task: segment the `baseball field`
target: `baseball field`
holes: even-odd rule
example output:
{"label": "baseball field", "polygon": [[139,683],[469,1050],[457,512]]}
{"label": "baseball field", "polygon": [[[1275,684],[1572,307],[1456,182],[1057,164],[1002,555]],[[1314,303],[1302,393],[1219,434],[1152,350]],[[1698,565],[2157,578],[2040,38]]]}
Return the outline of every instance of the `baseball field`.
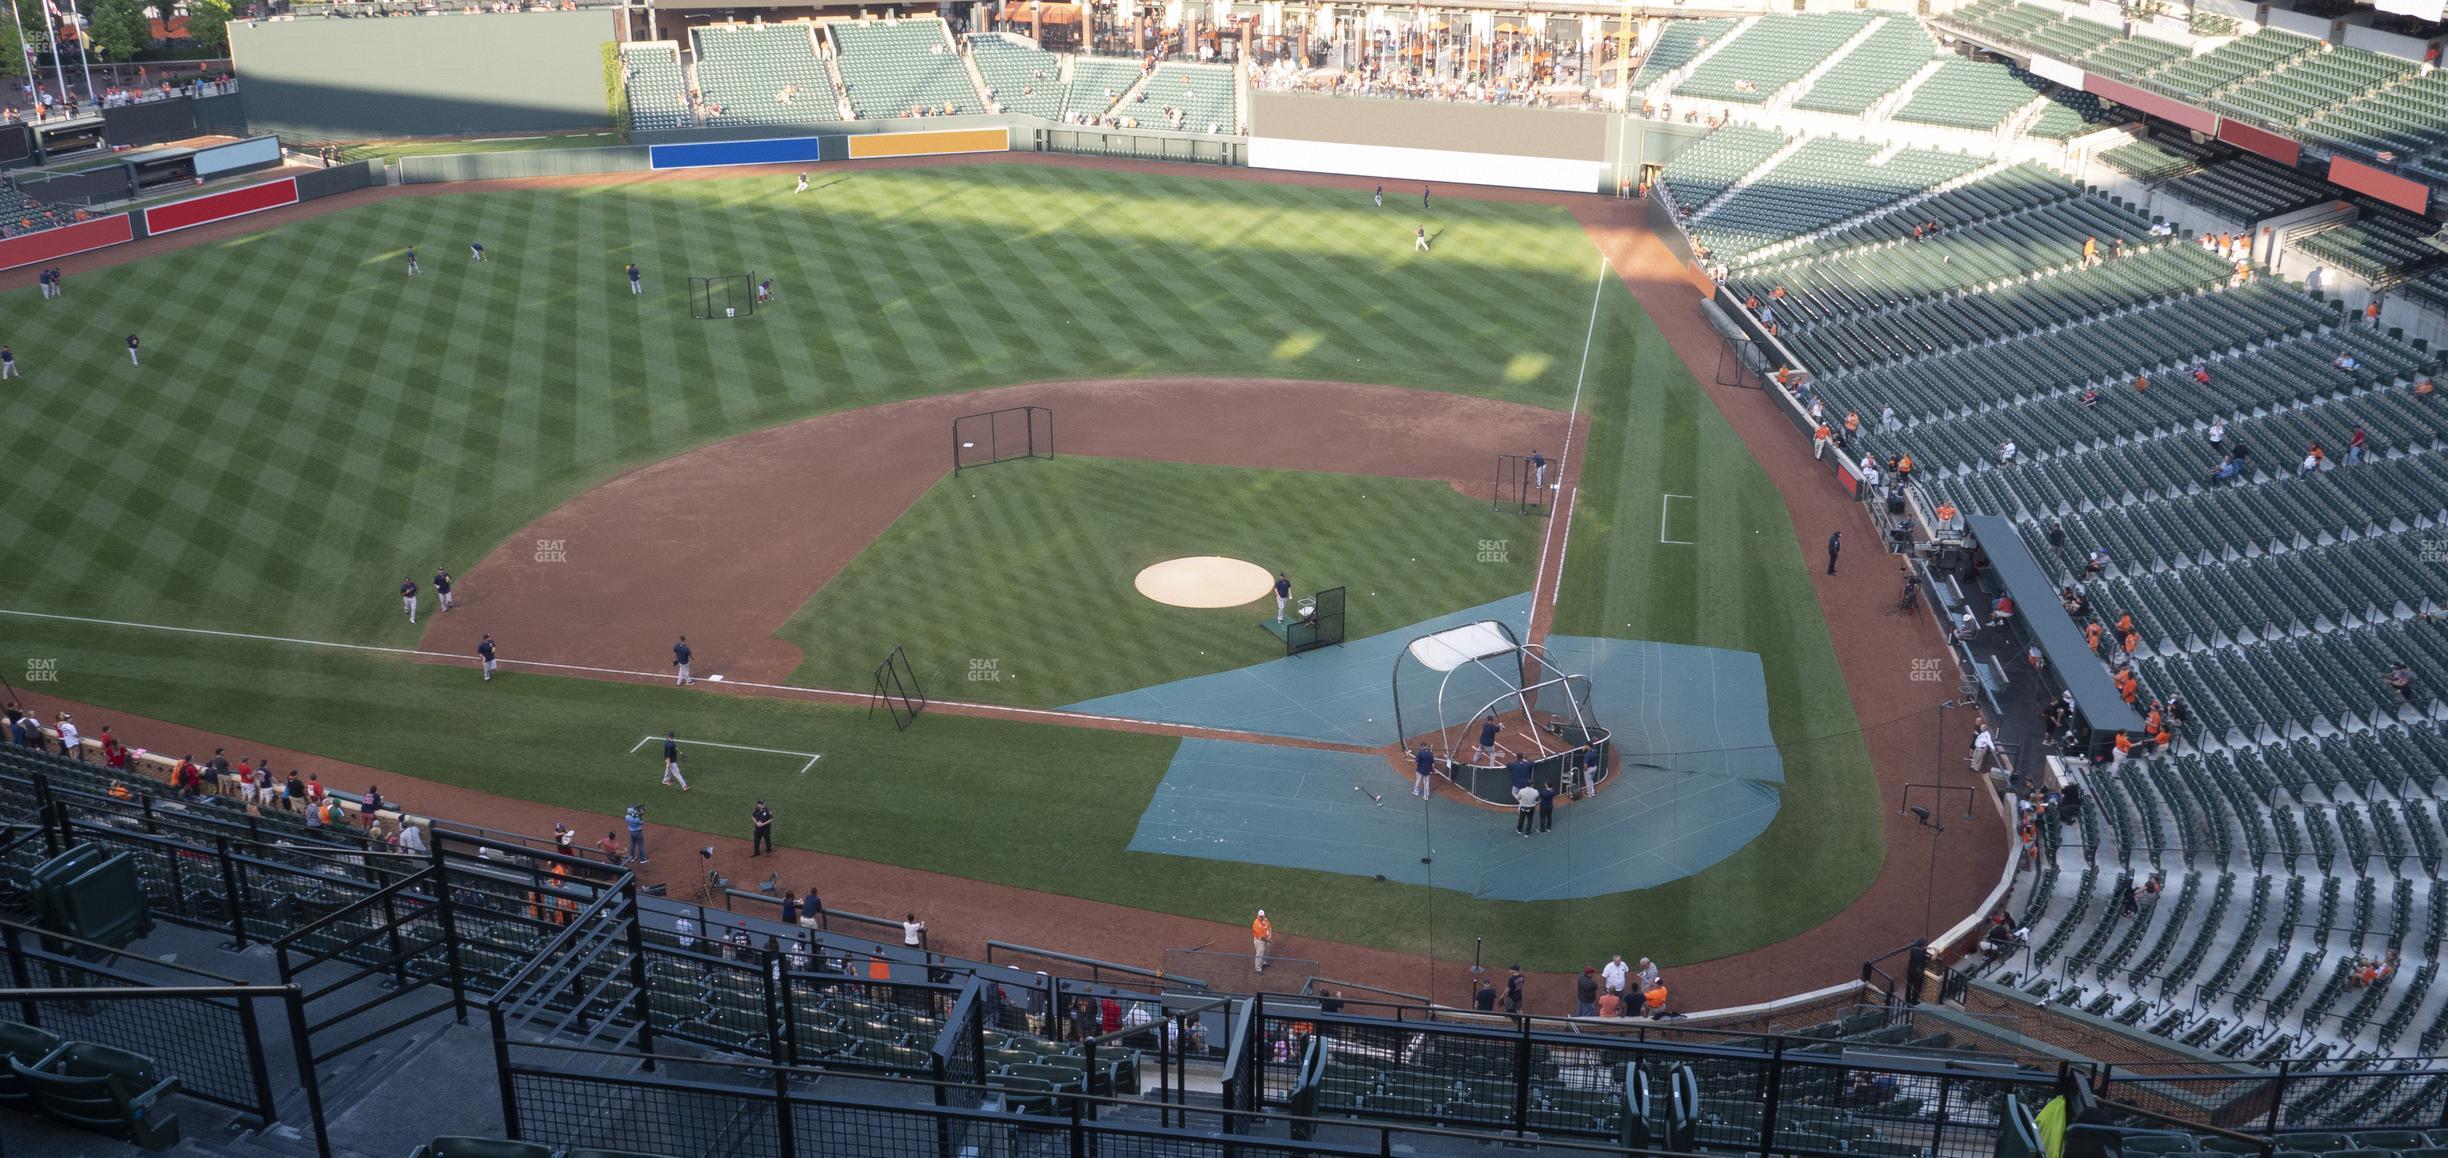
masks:
{"label": "baseball field", "polygon": [[[598,816],[650,797],[658,825],[730,835],[760,797],[781,814],[780,843],[891,867],[1231,924],[1263,905],[1318,940],[1467,959],[1475,939],[1538,970],[1569,970],[1633,948],[1670,963],[1722,958],[1809,930],[1863,894],[1885,859],[1868,753],[1784,501],[1571,213],[1554,205],[1442,196],[1428,213],[1332,188],[1038,165],[987,164],[826,170],[799,196],[788,173],[480,188],[376,198],[73,274],[59,302],[11,289],[0,322],[23,367],[0,439],[14,484],[0,507],[2,670],[49,676],[30,690],[121,711],[464,789]],[[792,693],[782,685],[862,693],[883,652],[902,646],[938,699],[1041,710],[1280,658],[1265,604],[1192,612],[1138,599],[1130,577],[1149,561],[1224,554],[1352,592],[1355,637],[1534,592],[1540,630],[1756,653],[1784,777],[1776,819],[1739,851],[1668,885],[1561,901],[1515,902],[1328,872],[1133,852],[1132,835],[1182,741],[1167,730],[932,709],[904,733],[854,700]],[[1063,453],[952,476],[946,414],[1057,398]],[[1490,462],[1537,448],[1562,462],[1551,516],[1491,511]],[[777,299],[751,318],[691,319],[689,276],[772,277]],[[410,625],[395,590],[445,567],[460,577],[461,609]],[[693,792],[658,796],[648,735],[691,737]],[[655,681],[678,634],[698,647],[698,671],[774,687],[732,690]],[[488,685],[465,662],[481,632],[512,662]],[[1059,946],[1021,907],[1010,927]]]}

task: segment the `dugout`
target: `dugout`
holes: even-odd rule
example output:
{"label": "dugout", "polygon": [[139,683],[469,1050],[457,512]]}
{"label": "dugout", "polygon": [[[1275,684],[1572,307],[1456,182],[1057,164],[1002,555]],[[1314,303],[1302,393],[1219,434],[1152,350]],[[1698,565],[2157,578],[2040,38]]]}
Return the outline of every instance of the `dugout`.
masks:
{"label": "dugout", "polygon": [[105,140],[105,120],[99,115],[85,115],[72,118],[54,119],[33,126],[37,154],[42,160],[49,161],[103,147]]}
{"label": "dugout", "polygon": [[194,184],[198,176],[196,161],[198,150],[185,147],[171,147],[147,151],[122,158],[121,164],[127,172],[130,184],[139,192],[165,186]]}
{"label": "dugout", "polygon": [[33,156],[35,143],[32,127],[21,122],[10,121],[0,124],[0,167],[12,167],[30,161]]}

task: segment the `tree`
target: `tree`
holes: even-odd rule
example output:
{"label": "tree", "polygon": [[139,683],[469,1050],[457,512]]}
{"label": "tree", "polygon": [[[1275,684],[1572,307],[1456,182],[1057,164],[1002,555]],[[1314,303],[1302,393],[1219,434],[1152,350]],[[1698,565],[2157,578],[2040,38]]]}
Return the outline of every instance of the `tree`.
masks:
{"label": "tree", "polygon": [[229,0],[185,0],[188,34],[196,47],[216,56],[226,54],[228,50],[227,24],[233,14]]}
{"label": "tree", "polygon": [[[27,4],[20,0],[16,5],[18,19],[9,19],[8,14],[0,13],[0,76],[23,79],[29,72],[26,54],[27,42],[19,37],[19,23],[27,13]],[[32,11],[34,35],[39,39],[40,31],[40,9],[36,8]]]}
{"label": "tree", "polygon": [[151,24],[142,0],[90,0],[92,7],[89,16],[94,48],[108,61],[125,63],[152,46]]}

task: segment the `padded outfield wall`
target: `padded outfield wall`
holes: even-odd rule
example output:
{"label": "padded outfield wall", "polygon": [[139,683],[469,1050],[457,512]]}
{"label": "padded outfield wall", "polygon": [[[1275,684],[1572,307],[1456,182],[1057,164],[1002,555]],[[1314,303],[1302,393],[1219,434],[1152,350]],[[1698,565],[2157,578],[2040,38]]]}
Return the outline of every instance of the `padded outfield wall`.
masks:
{"label": "padded outfield wall", "polygon": [[537,12],[372,19],[314,19],[230,23],[231,48],[247,123],[252,131],[312,140],[605,129],[610,126],[602,48],[616,38],[615,16],[607,9],[571,12]]}
{"label": "padded outfield wall", "polygon": [[1625,150],[1623,117],[1607,112],[1332,96],[1319,94],[1254,92],[1248,158],[1250,167],[1363,176],[1390,180],[1460,183],[1592,193],[1613,191],[1617,177],[1616,158]]}

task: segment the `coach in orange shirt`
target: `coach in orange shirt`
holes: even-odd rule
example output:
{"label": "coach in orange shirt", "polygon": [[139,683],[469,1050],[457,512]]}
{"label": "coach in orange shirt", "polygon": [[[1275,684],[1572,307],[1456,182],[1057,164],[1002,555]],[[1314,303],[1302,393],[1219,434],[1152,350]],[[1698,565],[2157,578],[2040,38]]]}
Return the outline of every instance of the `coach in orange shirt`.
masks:
{"label": "coach in orange shirt", "polygon": [[1253,960],[1255,972],[1262,973],[1265,969],[1273,935],[1271,922],[1265,910],[1259,909],[1250,926],[1253,940]]}

